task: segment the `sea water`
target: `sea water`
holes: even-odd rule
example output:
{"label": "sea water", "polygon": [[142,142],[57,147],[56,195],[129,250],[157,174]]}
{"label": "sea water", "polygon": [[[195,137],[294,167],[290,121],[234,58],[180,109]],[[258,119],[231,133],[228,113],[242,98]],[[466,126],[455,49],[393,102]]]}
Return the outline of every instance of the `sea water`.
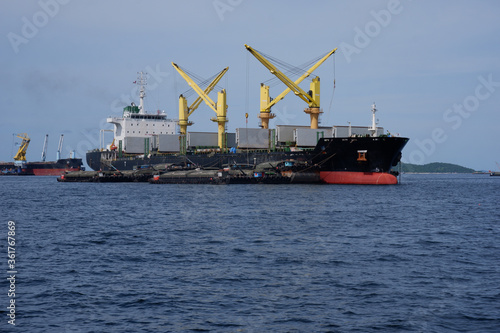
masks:
{"label": "sea water", "polygon": [[[0,238],[1,263],[0,280],[0,331],[39,332],[178,332],[191,331],[226,332],[500,332],[500,178],[486,175],[403,175],[401,184],[392,186],[289,185],[153,185],[146,183],[58,183],[55,177],[0,177],[1,205]],[[15,297],[9,297],[8,234],[9,220],[15,225]],[[9,304],[15,299],[15,327],[9,322]]]}

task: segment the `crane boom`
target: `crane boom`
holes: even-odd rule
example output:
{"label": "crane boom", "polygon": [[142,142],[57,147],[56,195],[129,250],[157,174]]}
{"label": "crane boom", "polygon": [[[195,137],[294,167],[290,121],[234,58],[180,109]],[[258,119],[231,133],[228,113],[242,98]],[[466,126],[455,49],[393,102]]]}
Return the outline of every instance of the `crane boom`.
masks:
{"label": "crane boom", "polygon": [[64,136],[64,134],[61,134],[58,146],[57,155],[57,160],[61,159],[60,158],[60,155],[62,151]]}
{"label": "crane boom", "polygon": [[[305,72],[302,76],[297,79],[294,83],[296,85],[300,84],[304,79],[310,76],[314,70],[315,70],[325,61],[333,54],[334,54],[337,49],[336,47],[335,49],[331,51]],[[268,106],[268,108],[270,108],[285,97],[291,90],[290,88],[285,89],[281,94],[274,98]],[[310,97],[314,98],[314,97],[307,94]],[[318,107],[319,105],[319,101],[317,101]]]}
{"label": "crane boom", "polygon": [[284,83],[288,87],[281,94],[271,101],[269,94],[269,87],[261,83],[261,108],[259,118],[262,119],[262,128],[268,128],[268,121],[276,116],[271,113],[271,107],[281,100],[291,91],[309,105],[305,112],[311,115],[311,128],[317,128],[318,124],[318,116],[322,111],[319,109],[320,105],[320,81],[318,76],[311,81],[310,94],[301,89],[298,85],[300,83],[306,78],[334,53],[338,49],[336,48],[329,52],[312,66],[300,77],[295,81],[293,81],[280,71],[268,60],[254,49],[245,44],[246,49],[270,71],[274,75]]}
{"label": "crane boom", "polygon": [[41,160],[44,162],[46,159],[46,154],[48,142],[48,134],[45,135],[43,150],[42,151]]}
{"label": "crane boom", "polygon": [[16,136],[21,139],[23,140],[19,147],[18,151],[14,157],[14,160],[17,161],[26,161],[26,152],[30,142],[30,139],[26,133],[21,133],[23,134],[17,134]]}
{"label": "crane boom", "polygon": [[[172,62],[173,66],[178,72],[200,97],[218,116],[210,119],[218,124],[218,145],[220,149],[225,150],[226,148],[226,144],[225,125],[227,121],[226,114],[227,114],[226,93],[225,89],[217,93],[218,94],[217,104],[209,97],[207,93],[198,86],[178,65]],[[179,122],[181,126],[181,134],[185,134],[182,128],[188,126],[187,117],[185,109],[187,104],[185,99],[181,94],[179,114],[182,115],[182,126],[181,123],[181,118]],[[222,74],[228,70],[224,69],[221,73]]]}
{"label": "crane boom", "polygon": [[300,98],[309,104],[312,101],[309,95],[296,84],[292,81],[284,74],[258,52],[246,44],[245,45],[246,49],[258,60],[274,75],[279,79],[292,91]]}
{"label": "crane boom", "polygon": [[[208,95],[213,89],[221,79],[227,71],[228,71],[229,67],[225,67],[207,87],[204,91],[204,93]],[[191,105],[188,109],[189,111],[188,116],[192,114],[198,107],[201,103],[203,99],[199,96],[198,97]]]}
{"label": "crane boom", "polygon": [[216,104],[212,100],[191,78],[176,64],[172,62],[172,65],[198,95],[210,108],[216,112],[217,112],[216,108]]}

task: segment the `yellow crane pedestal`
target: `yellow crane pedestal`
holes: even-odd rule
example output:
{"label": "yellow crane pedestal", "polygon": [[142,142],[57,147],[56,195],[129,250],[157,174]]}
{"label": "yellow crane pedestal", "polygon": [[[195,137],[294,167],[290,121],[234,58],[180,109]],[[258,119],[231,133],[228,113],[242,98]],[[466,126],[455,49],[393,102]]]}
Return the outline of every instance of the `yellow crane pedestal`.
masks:
{"label": "yellow crane pedestal", "polygon": [[269,120],[275,118],[276,116],[275,114],[268,111],[261,111],[259,115],[258,116],[261,120],[261,124],[260,126],[264,129],[268,129],[269,127]]}
{"label": "yellow crane pedestal", "polygon": [[304,110],[305,113],[310,115],[310,129],[318,129],[319,119],[319,115],[324,112],[319,108],[320,102],[320,77],[316,77],[312,79],[310,85],[310,89],[309,94],[312,100],[309,104],[309,107]]}
{"label": "yellow crane pedestal", "polygon": [[226,123],[228,121],[226,117],[227,113],[226,96],[226,92],[224,88],[222,91],[218,92],[218,98],[215,110],[217,115],[217,117],[210,118],[212,119],[210,120],[218,123],[218,147],[224,152],[227,147],[225,131]]}
{"label": "yellow crane pedestal", "polygon": [[318,107],[315,107],[311,108],[306,108],[304,111],[305,113],[310,115],[310,128],[313,129],[318,129],[319,119],[319,115],[324,112]]}
{"label": "yellow crane pedestal", "polygon": [[179,120],[180,134],[185,135],[187,132],[187,127],[193,124],[193,122],[188,120],[189,115],[187,103],[187,99],[182,95],[180,95],[179,100]]}
{"label": "yellow crane pedestal", "polygon": [[261,119],[261,126],[264,130],[269,128],[269,120],[274,118],[277,116],[273,113],[271,113],[271,109],[269,106],[271,102],[271,100],[269,92],[269,86],[265,85],[261,82],[260,97],[260,113],[258,117]]}

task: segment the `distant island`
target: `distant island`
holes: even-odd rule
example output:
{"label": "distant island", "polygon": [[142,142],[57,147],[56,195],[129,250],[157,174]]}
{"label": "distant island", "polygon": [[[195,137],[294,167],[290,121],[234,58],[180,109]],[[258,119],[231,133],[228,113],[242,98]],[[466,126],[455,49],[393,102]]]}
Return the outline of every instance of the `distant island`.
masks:
{"label": "distant island", "polygon": [[[422,165],[411,164],[407,163],[402,163],[402,172],[407,173],[474,173],[475,170],[458,165],[454,164],[446,163],[440,163],[436,162]],[[399,166],[394,169],[399,171]]]}

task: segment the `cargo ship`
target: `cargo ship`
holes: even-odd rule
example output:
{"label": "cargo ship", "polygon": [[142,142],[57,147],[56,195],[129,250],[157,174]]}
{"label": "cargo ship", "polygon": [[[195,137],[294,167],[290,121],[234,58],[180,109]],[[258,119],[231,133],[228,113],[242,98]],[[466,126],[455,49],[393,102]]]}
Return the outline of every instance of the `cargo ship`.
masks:
{"label": "cargo ship", "polygon": [[84,170],[83,164],[81,158],[75,158],[74,152],[72,152],[70,158],[60,158],[60,153],[62,149],[63,135],[60,138],[56,161],[45,161],[46,157],[46,152],[48,139],[48,135],[46,135],[42,155],[42,160],[37,162],[26,162],[26,152],[30,142],[30,139],[26,133],[16,135],[19,138],[23,140],[14,158],[14,162],[0,162],[0,175],[23,175],[46,176],[58,176],[66,172],[79,171]]}
{"label": "cargo ship", "polygon": [[66,159],[60,159],[56,161],[36,162],[24,162],[20,163],[12,162],[0,162],[0,171],[1,175],[23,175],[46,176],[58,176],[66,172],[79,171],[83,169],[82,158],[68,158]]}
{"label": "cargo ship", "polygon": [[[274,64],[249,45],[244,46],[253,55],[273,74],[286,85],[287,89],[275,98],[270,97],[269,86],[261,83],[260,122],[260,128],[236,128],[234,133],[226,132],[227,110],[225,88],[218,92],[216,103],[208,96],[228,69],[223,69],[212,82],[205,81],[205,87],[201,87],[176,63],[171,64],[199,96],[189,107],[185,96],[179,95],[179,119],[169,119],[164,111],[149,114],[144,107],[146,76],[141,71],[136,82],[140,87],[139,106],[134,103],[124,108],[122,116],[108,118],[107,122],[114,125],[112,144],[87,152],[86,159],[88,166],[96,171],[121,171],[139,169],[145,166],[164,165],[203,169],[253,168],[264,163],[279,162],[302,165],[301,171],[314,172],[324,184],[397,184],[397,173],[392,170],[400,161],[403,149],[409,139],[393,135],[378,126],[375,115],[377,109],[374,102],[371,108],[372,116],[372,126],[319,126],[319,116],[323,112],[320,106],[320,80],[318,76],[311,80],[310,91],[306,92],[298,85],[337,50],[331,50],[293,82]],[[307,103],[307,108],[303,111],[311,116],[311,125],[276,125],[274,129],[269,128],[269,121],[277,116],[271,112],[271,108],[291,91]],[[203,101],[217,114],[212,120],[218,124],[218,132],[188,132],[187,127],[193,124],[188,118]],[[248,114],[245,115],[248,124]]]}

